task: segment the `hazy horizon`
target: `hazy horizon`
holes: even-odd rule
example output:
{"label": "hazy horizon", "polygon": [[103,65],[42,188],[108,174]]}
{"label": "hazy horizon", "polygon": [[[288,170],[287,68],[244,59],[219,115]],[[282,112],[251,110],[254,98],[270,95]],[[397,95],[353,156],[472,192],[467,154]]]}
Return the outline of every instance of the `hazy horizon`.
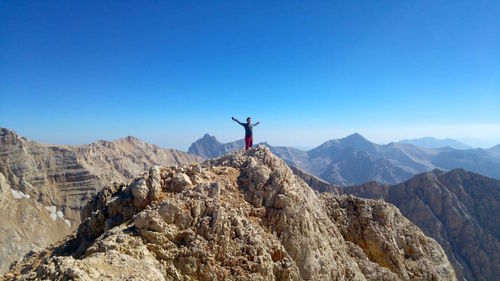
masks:
{"label": "hazy horizon", "polygon": [[[496,143],[491,143],[484,140],[472,140],[481,145],[473,145],[467,139],[463,140],[452,138],[437,138],[430,136],[426,136],[407,139],[396,139],[384,141],[375,141],[371,138],[359,132],[352,132],[342,136],[326,138],[317,143],[310,145],[304,145],[299,143],[293,144],[294,143],[287,144],[277,143],[268,141],[268,140],[257,138],[255,143],[266,142],[273,146],[288,146],[307,151],[316,147],[329,140],[344,138],[357,133],[364,137],[369,141],[380,145],[384,145],[393,142],[397,142],[405,140],[410,140],[430,137],[440,140],[449,139],[454,140],[469,146],[473,149],[478,148],[487,149],[500,144],[500,142]],[[241,135],[238,137],[226,139],[221,138],[218,136],[209,132],[203,134],[194,138],[186,147],[175,147],[171,146],[167,143],[163,144],[150,139],[135,135],[124,135],[111,138],[98,138],[84,142],[66,143],[62,142],[39,139],[28,136],[21,133],[12,128],[7,128],[28,139],[39,143],[51,145],[68,145],[73,146],[87,144],[103,140],[108,141],[112,141],[131,136],[138,138],[140,140],[166,148],[170,148],[183,151],[187,151],[190,145],[197,140],[201,138],[206,134],[216,137],[218,141],[225,143],[243,139]],[[0,126],[1,129],[4,126]]]}
{"label": "hazy horizon", "polygon": [[141,3],[87,1],[82,3],[63,1],[36,2],[2,1],[0,8],[0,126],[15,130],[22,135],[41,142],[61,144],[80,144],[102,139],[115,139],[130,135],[161,146],[185,150],[195,140],[208,132],[224,142],[242,138],[242,129],[231,121],[231,115],[241,119],[251,116],[262,124],[255,128],[255,142],[265,141],[274,145],[313,147],[328,139],[340,138],[356,132],[377,143],[424,137],[452,138],[474,147],[490,147],[500,143],[500,42],[500,3],[493,1],[458,2],[454,1],[393,1],[371,2],[334,1],[270,3],[266,1],[243,1],[236,3],[185,2]]}

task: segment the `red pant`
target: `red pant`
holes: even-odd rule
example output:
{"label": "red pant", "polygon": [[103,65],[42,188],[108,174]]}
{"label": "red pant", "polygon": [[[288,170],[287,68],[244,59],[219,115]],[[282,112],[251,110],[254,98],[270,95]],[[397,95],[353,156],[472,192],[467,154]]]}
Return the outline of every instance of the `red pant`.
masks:
{"label": "red pant", "polygon": [[251,146],[252,148],[253,142],[253,136],[249,136],[251,137],[245,137],[245,150],[248,150]]}

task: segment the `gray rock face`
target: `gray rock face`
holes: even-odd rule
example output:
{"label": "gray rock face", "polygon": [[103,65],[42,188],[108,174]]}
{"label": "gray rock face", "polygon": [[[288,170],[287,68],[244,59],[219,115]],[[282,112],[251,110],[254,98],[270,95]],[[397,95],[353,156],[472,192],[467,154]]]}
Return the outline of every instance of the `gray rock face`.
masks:
{"label": "gray rock face", "polygon": [[215,158],[237,150],[245,148],[245,143],[243,139],[234,142],[226,143],[222,143],[217,140],[214,136],[210,136],[209,134],[205,134],[204,136],[193,143],[188,149],[188,153],[200,156],[206,158]]}
{"label": "gray rock face", "polygon": [[[328,141],[311,150],[307,151],[289,147],[276,147],[265,144],[273,153],[283,159],[288,165],[297,167],[336,186],[346,186],[365,183],[371,181],[376,181],[380,183],[395,184],[406,180],[419,173],[430,171],[437,168],[445,170],[451,170],[457,168],[462,168],[488,176],[500,179],[500,151],[497,146],[490,149],[477,149],[457,150],[449,147],[441,148],[427,148],[401,143],[391,143],[384,145],[375,144],[367,140],[357,133],[344,138]],[[193,144],[190,152],[209,158],[218,157],[236,149],[233,144],[239,144],[238,148],[243,148],[243,143],[222,144],[207,135]]]}
{"label": "gray rock face", "polygon": [[[392,205],[379,201],[362,199],[346,196],[318,195],[303,181],[295,176],[285,163],[263,146],[244,153],[231,154],[199,165],[159,168],[162,195],[152,198],[133,191],[137,182],[145,182],[149,195],[156,187],[151,178],[156,176],[158,170],[153,170],[128,184],[110,184],[88,203],[83,212],[84,219],[75,235],[14,265],[6,277],[18,280],[48,279],[57,280],[75,279],[86,280],[314,280],[456,280],[454,272],[439,244],[427,237]],[[146,200],[147,205],[137,207],[136,200]]]}
{"label": "gray rock face", "polygon": [[37,250],[61,239],[76,228],[80,221],[80,210],[88,199],[110,181],[125,181],[139,175],[155,164],[170,165],[183,164],[202,160],[200,157],[173,150],[163,149],[129,137],[112,142],[100,141],[92,144],[73,147],[40,144],[26,139],[7,129],[0,128],[0,219],[1,223],[0,230],[0,273],[4,272],[12,261],[19,259],[31,250]]}
{"label": "gray rock face", "polygon": [[[383,185],[373,182],[361,185],[342,188],[332,186],[326,187],[320,182],[310,181],[312,187],[318,186],[318,190],[332,191],[338,194],[350,194],[365,198],[381,199],[398,207],[404,215],[420,228],[427,235],[433,238],[442,246],[454,268],[459,280],[496,280],[500,274],[500,181],[489,178],[459,169],[445,173],[437,170],[429,173],[420,174],[405,182],[397,185]],[[296,174],[305,177],[300,172]]]}

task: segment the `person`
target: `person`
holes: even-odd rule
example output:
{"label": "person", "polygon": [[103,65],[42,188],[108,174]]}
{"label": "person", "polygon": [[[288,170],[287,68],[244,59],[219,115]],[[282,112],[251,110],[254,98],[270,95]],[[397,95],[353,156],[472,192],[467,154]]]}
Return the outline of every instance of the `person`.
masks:
{"label": "person", "polygon": [[232,120],[236,122],[245,128],[245,150],[248,150],[253,144],[253,127],[261,123],[260,122],[254,123],[256,124],[251,124],[251,119],[249,116],[246,120],[247,122],[245,123],[239,122],[236,118],[232,117]]}

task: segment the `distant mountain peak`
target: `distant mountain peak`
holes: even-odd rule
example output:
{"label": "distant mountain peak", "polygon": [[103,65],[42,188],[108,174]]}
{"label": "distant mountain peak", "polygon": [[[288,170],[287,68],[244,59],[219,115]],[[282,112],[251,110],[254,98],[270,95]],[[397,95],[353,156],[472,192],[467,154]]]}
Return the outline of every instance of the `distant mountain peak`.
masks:
{"label": "distant mountain peak", "polygon": [[359,141],[370,142],[360,134],[356,132],[341,139],[339,140],[352,141]]}
{"label": "distant mountain peak", "polygon": [[332,139],[325,142],[321,145],[313,150],[323,147],[338,146],[339,144],[344,147],[349,147],[353,146],[356,147],[361,144],[361,145],[372,144],[371,142],[358,133],[354,133],[352,134],[342,138],[336,139]]}
{"label": "distant mountain peak", "polygon": [[218,157],[227,153],[241,148],[245,144],[240,141],[225,144],[220,142],[216,137],[207,133],[193,143],[191,145],[188,150],[188,153],[194,154],[206,158],[213,158]]}
{"label": "distant mountain peak", "polygon": [[360,134],[356,132],[352,134],[347,136],[346,138],[354,137],[357,138],[363,138],[364,140],[364,137]]}
{"label": "distant mountain peak", "polygon": [[206,133],[203,137],[197,140],[197,142],[200,141],[206,141],[204,142],[208,141],[212,142],[219,143],[218,139],[214,136],[210,135],[211,134]]}
{"label": "distant mountain peak", "polygon": [[355,133],[339,140],[339,142],[344,148],[348,148],[350,147],[354,148],[358,150],[363,150],[367,152],[373,153],[377,149],[375,144],[371,142],[358,133]]}
{"label": "distant mountain peak", "polygon": [[121,138],[110,141],[108,140],[99,140],[95,142],[90,144],[91,145],[97,145],[110,146],[117,145],[125,143],[134,144],[139,144],[144,142],[133,136],[127,136],[122,138]]}
{"label": "distant mountain peak", "polygon": [[127,136],[121,139],[122,140],[123,140],[129,143],[134,143],[143,142],[137,138],[133,136],[129,136],[131,135]]}

